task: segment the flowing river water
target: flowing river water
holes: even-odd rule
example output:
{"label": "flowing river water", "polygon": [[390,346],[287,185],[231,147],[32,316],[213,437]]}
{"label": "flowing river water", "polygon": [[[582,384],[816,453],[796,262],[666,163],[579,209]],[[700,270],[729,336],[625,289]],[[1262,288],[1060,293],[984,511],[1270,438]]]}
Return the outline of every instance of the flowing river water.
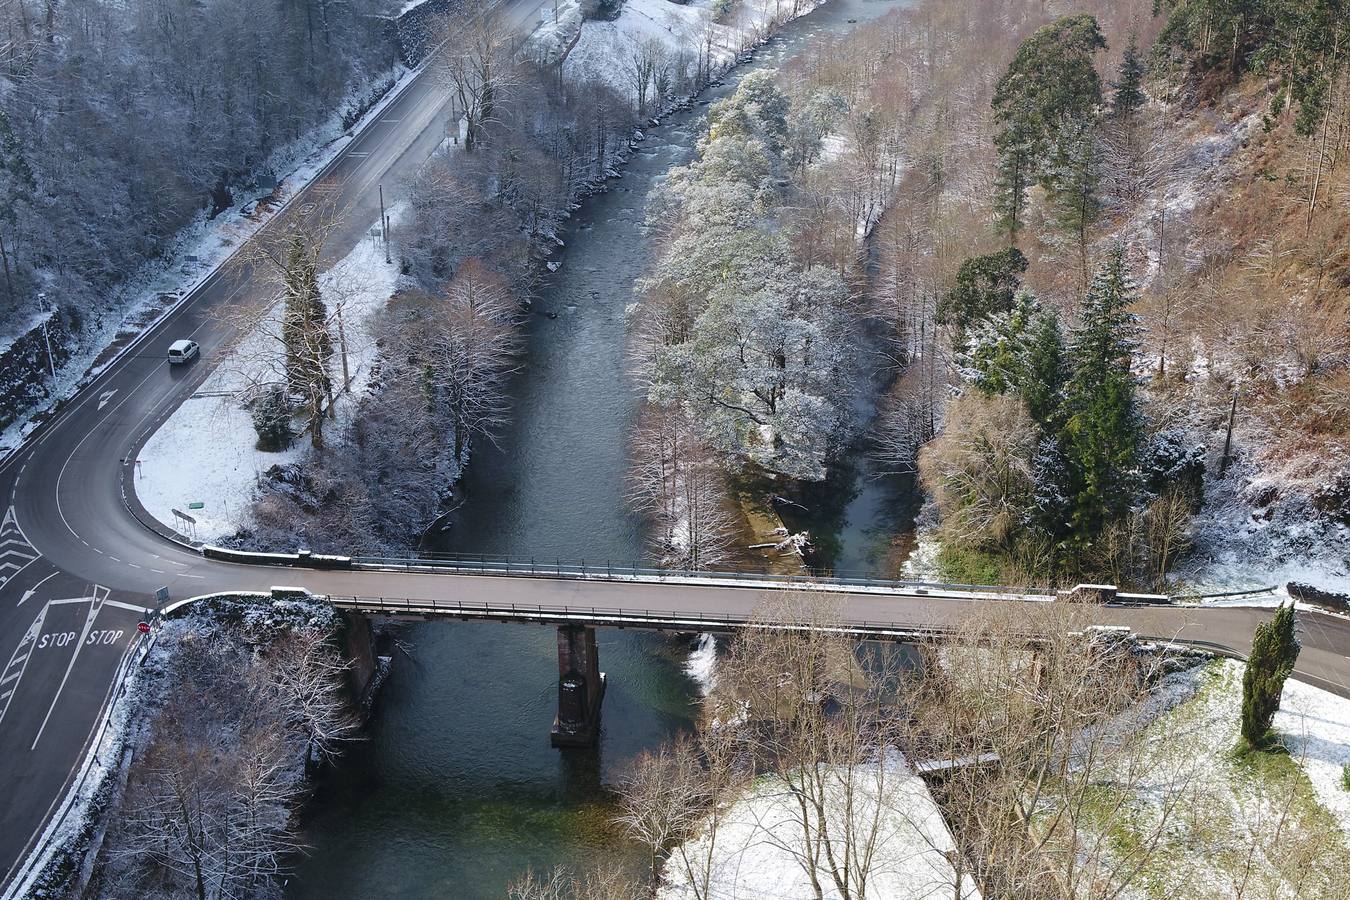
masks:
{"label": "flowing river water", "polygon": [[[538,626],[434,622],[405,629],[364,740],[353,747],[321,785],[306,815],[304,839],[310,848],[286,891],[293,900],[352,898],[504,898],[507,884],[524,871],[605,859],[639,863],[640,855],[612,829],[613,786],[629,760],[692,723],[699,688],[683,668],[688,648],[660,635],[601,629],[600,664],[608,674],[601,740],[593,751],[552,750],[547,734],[557,705],[555,630]],[[632,561],[644,556],[643,524],[625,505],[626,438],[638,400],[625,372],[626,312],[636,301],[633,282],[644,274],[652,251],[642,223],[647,195],[671,168],[691,159],[706,108],[702,103],[653,127],[609,190],[586,201],[569,225],[562,267],[545,285],[528,329],[528,349],[513,391],[513,421],[494,446],[480,441],[462,487],[465,501],[440,549],[462,553]],[[812,525],[827,530],[824,549],[841,569],[886,567],[885,537],[894,527],[891,510],[904,489],[861,473],[839,479],[839,500]],[[900,0],[834,0],[784,28],[771,43],[700,99],[706,101],[727,95],[747,72],[779,64],[816,36],[841,32],[900,5]]]}

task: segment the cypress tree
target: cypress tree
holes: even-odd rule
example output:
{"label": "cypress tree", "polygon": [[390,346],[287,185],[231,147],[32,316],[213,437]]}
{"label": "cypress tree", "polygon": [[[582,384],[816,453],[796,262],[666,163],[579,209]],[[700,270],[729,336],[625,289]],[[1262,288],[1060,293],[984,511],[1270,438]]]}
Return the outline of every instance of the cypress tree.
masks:
{"label": "cypress tree", "polygon": [[1026,192],[1032,183],[1038,182],[1050,190],[1054,152],[1065,128],[1090,128],[1095,122],[1102,99],[1101,82],[1093,63],[1093,54],[1107,45],[1095,18],[1088,14],[1068,15],[1042,28],[1021,44],[1009,67],[996,85],[992,103],[999,131],[994,140],[999,156],[994,204],[999,227],[1015,245],[1026,203]]}
{"label": "cypress tree", "polygon": [[1079,324],[1073,333],[1068,353],[1071,373],[1065,389],[1064,411],[1066,418],[1060,444],[1069,465],[1070,519],[1076,542],[1089,545],[1108,525],[1130,509],[1136,494],[1139,453],[1143,423],[1135,401],[1135,380],[1130,367],[1136,345],[1137,319],[1129,310],[1136,294],[1126,266],[1123,245],[1114,247],[1083,298]]}
{"label": "cypress tree", "polygon": [[1053,433],[1058,429],[1065,377],[1064,345],[1058,317],[1054,308],[1038,310],[1030,323],[1023,354],[1023,375],[1021,391],[1029,413],[1046,434]]}
{"label": "cypress tree", "polygon": [[323,422],[326,400],[331,414],[333,389],[328,367],[333,354],[333,341],[328,329],[327,311],[317,281],[317,249],[309,247],[302,235],[297,232],[291,239],[284,277],[285,309],[283,315],[282,339],[285,347],[287,380],[290,391],[304,397],[303,406],[310,416],[309,428],[313,445],[317,450],[323,447]]}
{"label": "cypress tree", "polygon": [[1257,626],[1250,655],[1244,671],[1241,719],[1241,736],[1247,747],[1257,750],[1271,743],[1273,719],[1279,708],[1285,681],[1292,672],[1300,650],[1300,644],[1295,631],[1294,606],[1281,604],[1272,620]]}

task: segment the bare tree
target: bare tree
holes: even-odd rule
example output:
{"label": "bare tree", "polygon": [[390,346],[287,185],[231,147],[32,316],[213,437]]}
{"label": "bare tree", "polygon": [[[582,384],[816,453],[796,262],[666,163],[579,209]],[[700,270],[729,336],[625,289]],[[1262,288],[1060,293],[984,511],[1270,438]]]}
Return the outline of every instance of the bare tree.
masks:
{"label": "bare tree", "polygon": [[457,111],[462,114],[466,128],[464,149],[469,152],[477,150],[486,138],[486,127],[495,120],[500,105],[509,101],[510,92],[520,81],[514,57],[516,35],[497,5],[484,0],[470,0],[440,20],[435,29],[437,46],[430,64],[437,75],[452,93]]}
{"label": "bare tree", "polygon": [[725,478],[715,454],[699,439],[684,413],[677,407],[654,406],[647,409],[633,439],[634,463],[630,471],[632,506],[651,515],[655,523],[652,539],[664,558],[680,568],[699,570],[723,560],[734,543],[736,518],[726,498]]}
{"label": "bare tree", "polygon": [[144,745],[133,758],[124,796],[108,842],[105,882],[108,896],[194,896],[199,900],[270,896],[279,889],[278,878],[300,847],[292,814],[303,787],[297,775],[297,756],[330,755],[352,732],[352,718],[342,693],[343,663],[326,629],[273,621],[271,638],[255,653],[256,638],[243,635],[239,626],[215,625],[210,633],[188,624],[169,634],[160,652],[167,655],[150,689]]}
{"label": "bare tree", "polygon": [[635,900],[647,896],[647,892],[634,882],[618,866],[602,866],[577,875],[563,867],[557,867],[543,876],[530,871],[510,885],[507,892],[508,900]]}
{"label": "bare tree", "polygon": [[517,302],[505,280],[479,260],[469,260],[461,265],[440,296],[411,292],[398,297],[386,319],[386,343],[401,350],[386,356],[384,373],[386,392],[404,395],[402,406],[415,410],[419,405],[434,418],[443,416],[450,424],[453,460],[461,460],[474,435],[490,439],[508,416],[508,379],[515,370],[519,346]]}

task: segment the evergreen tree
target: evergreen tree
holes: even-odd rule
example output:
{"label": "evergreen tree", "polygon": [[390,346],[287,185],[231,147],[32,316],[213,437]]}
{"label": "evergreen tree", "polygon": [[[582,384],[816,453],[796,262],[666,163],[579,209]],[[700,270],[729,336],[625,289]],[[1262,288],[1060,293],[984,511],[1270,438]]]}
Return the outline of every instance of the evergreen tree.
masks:
{"label": "evergreen tree", "polygon": [[993,314],[1010,311],[1020,284],[1020,277],[1028,267],[1028,260],[1018,249],[1011,247],[995,253],[966,259],[958,269],[955,286],[938,301],[937,322],[955,327],[955,343],[964,342],[966,330],[975,323]]}
{"label": "evergreen tree", "polygon": [[1098,192],[1102,177],[1103,155],[1094,120],[1075,120],[1063,124],[1057,137],[1045,181],[1057,226],[1077,242],[1084,279],[1087,274],[1089,233],[1102,208]]}
{"label": "evergreen tree", "polygon": [[315,447],[322,446],[322,422],[326,399],[331,407],[332,383],[329,374],[329,364],[333,354],[333,341],[328,329],[327,310],[319,289],[317,278],[317,249],[310,246],[298,231],[291,237],[284,277],[285,304],[282,337],[285,346],[287,383],[290,391],[303,397],[305,407],[311,418],[311,432]]}
{"label": "evergreen tree", "polygon": [[1102,101],[1101,83],[1093,62],[1093,54],[1107,45],[1095,18],[1087,13],[1068,16],[1042,28],[1021,44],[1008,69],[996,85],[992,103],[999,131],[994,140],[999,156],[995,203],[999,226],[1015,244],[1026,202],[1026,191],[1035,180],[1048,188],[1052,153],[1066,126],[1089,127],[1095,120]]}
{"label": "evergreen tree", "polygon": [[1129,123],[1147,101],[1143,89],[1143,81],[1146,70],[1144,60],[1138,51],[1137,42],[1132,38],[1122,61],[1118,78],[1113,85],[1115,92],[1111,106],[1111,118],[1120,123]]}
{"label": "evergreen tree", "polygon": [[1030,324],[1024,352],[1021,392],[1031,416],[1047,435],[1059,429],[1065,377],[1064,341],[1056,311],[1052,308],[1040,310]]}
{"label": "evergreen tree", "polygon": [[1043,309],[1032,292],[1022,290],[1018,294],[1010,311],[991,317],[972,331],[968,348],[961,358],[975,387],[989,394],[1014,393],[1022,398],[1032,419],[1045,434],[1054,433],[1063,384],[1062,338],[1055,311]]}
{"label": "evergreen tree", "polygon": [[996,162],[994,206],[995,224],[999,232],[1006,235],[1011,246],[1016,246],[1028,203],[1028,191],[1037,178],[1037,141],[1024,129],[1006,128],[994,138],[998,157]]}
{"label": "evergreen tree", "polygon": [[284,391],[279,387],[273,387],[253,403],[252,418],[257,436],[256,448],[264,452],[276,452],[287,449],[291,444],[293,437],[290,424],[291,414],[290,406]]}
{"label": "evergreen tree", "polygon": [[1070,518],[1076,543],[1088,545],[1111,523],[1129,511],[1137,492],[1139,452],[1144,423],[1137,408],[1131,363],[1138,328],[1136,318],[1128,309],[1135,300],[1135,289],[1126,267],[1123,246],[1115,246],[1084,296],[1078,327],[1074,330],[1068,352],[1071,374],[1065,388],[1064,410],[1065,418],[1061,446],[1069,466]]}
{"label": "evergreen tree", "polygon": [[1295,631],[1294,606],[1282,604],[1271,621],[1258,625],[1243,676],[1243,698],[1241,716],[1241,733],[1243,741],[1249,748],[1258,749],[1269,745],[1272,738],[1273,719],[1279,708],[1285,681],[1292,672],[1300,650],[1300,644]]}
{"label": "evergreen tree", "polygon": [[1272,38],[1258,54],[1259,60],[1280,74],[1281,89],[1276,100],[1286,95],[1298,106],[1294,129],[1300,136],[1310,137],[1327,124],[1328,105],[1332,102],[1336,79],[1350,64],[1350,0],[1301,0],[1274,5]]}
{"label": "evergreen tree", "polygon": [[1281,5],[1270,0],[1154,0],[1154,14],[1167,11],[1168,19],[1158,39],[1159,47],[1175,47],[1190,56],[1199,66],[1207,68],[1226,66],[1232,75],[1241,71],[1254,49],[1260,46],[1272,26],[1275,8]]}

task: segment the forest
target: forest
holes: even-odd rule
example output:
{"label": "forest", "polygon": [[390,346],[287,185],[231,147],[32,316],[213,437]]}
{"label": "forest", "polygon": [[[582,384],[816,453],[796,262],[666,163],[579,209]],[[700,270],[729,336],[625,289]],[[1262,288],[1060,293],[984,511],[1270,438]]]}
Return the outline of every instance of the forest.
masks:
{"label": "forest", "polygon": [[70,316],[91,321],[116,313],[115,290],[147,261],[164,254],[180,231],[199,215],[213,216],[243,198],[277,151],[303,137],[327,117],[357,107],[389,77],[396,61],[387,32],[388,0],[286,0],[158,0],[132,4],[85,0],[9,0],[0,9],[0,241],[5,303],[0,308],[0,332],[9,332],[37,312],[38,292]]}
{"label": "forest", "polygon": [[697,162],[675,173],[648,215],[664,246],[648,280],[636,348],[648,409],[636,436],[636,503],[655,514],[660,552],[686,566],[710,565],[734,544],[738,514],[729,499],[746,479],[767,476],[780,492],[823,476],[851,446],[864,446],[896,471],[914,471],[930,501],[924,517],[944,578],[981,583],[1060,584],[1093,579],[1157,589],[1199,574],[1187,562],[1314,559],[1335,572],[1347,515],[1350,333],[1345,157],[1350,131],[1345,12],[1337,2],[1049,4],[1011,1],[970,8],[919,2],[769,75],[748,78],[734,97],[713,106]]}

